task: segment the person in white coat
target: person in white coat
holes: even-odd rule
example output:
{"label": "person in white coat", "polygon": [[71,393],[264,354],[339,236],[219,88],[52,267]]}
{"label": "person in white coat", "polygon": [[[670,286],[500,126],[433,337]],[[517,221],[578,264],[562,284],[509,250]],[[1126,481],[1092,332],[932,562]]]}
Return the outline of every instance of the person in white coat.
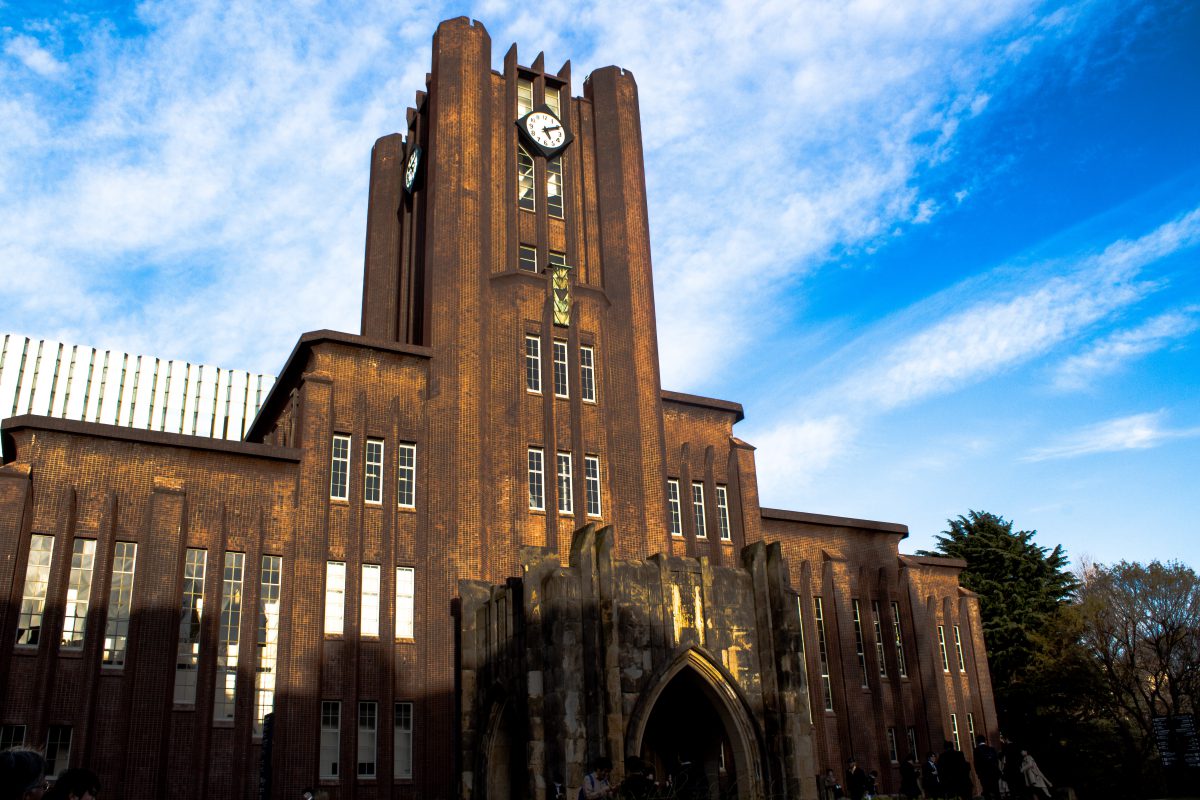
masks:
{"label": "person in white coat", "polygon": [[1051,792],[1052,785],[1039,768],[1029,751],[1022,750],[1022,760],[1020,769],[1032,797],[1042,796],[1048,799],[1052,797]]}

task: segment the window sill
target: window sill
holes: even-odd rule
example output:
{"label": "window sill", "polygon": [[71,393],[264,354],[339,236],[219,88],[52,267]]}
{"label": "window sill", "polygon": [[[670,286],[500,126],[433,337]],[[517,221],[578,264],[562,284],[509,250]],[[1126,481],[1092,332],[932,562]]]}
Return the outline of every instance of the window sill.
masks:
{"label": "window sill", "polygon": [[416,511],[416,505],[407,505],[397,504],[397,510],[404,512],[415,513]]}

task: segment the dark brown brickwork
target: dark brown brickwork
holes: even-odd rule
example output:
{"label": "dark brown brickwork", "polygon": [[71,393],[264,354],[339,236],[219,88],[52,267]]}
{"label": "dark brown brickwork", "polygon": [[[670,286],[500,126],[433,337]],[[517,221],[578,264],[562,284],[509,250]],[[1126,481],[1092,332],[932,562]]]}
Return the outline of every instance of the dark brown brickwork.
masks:
{"label": "dark brown brickwork", "polygon": [[[738,796],[812,797],[825,766],[840,773],[849,754],[882,771],[885,789],[896,786],[886,736],[895,727],[901,757],[910,726],[921,750],[939,749],[954,713],[965,747],[968,713],[978,734],[996,732],[976,599],[957,585],[960,562],[899,555],[903,526],[759,508],[753,447],[733,436],[741,405],[661,390],[637,89],[631,73],[606,66],[575,87],[569,63],[549,73],[540,55],[524,67],[511,47],[497,73],[484,26],[459,18],[438,26],[426,91],[417,93],[405,132],[382,137],[372,150],[361,335],[322,331],[302,335],[244,443],[233,443],[37,417],[5,421],[0,510],[0,724],[25,724],[29,743],[43,744],[53,724],[73,729],[72,763],[97,766],[107,790],[120,797],[258,797],[263,744],[254,734],[261,558],[283,559],[270,796],[289,798],[318,783],[337,798],[434,800],[504,793],[549,800],[555,781],[575,792],[587,756],[655,755],[666,770],[686,749],[662,734],[664,709],[676,709],[700,729],[725,730],[731,751],[695,738],[712,786],[729,779],[712,758],[729,756]],[[547,214],[546,159],[536,155],[536,211],[517,207],[517,81],[530,80],[537,106],[549,87],[561,89],[563,123],[575,138],[563,155],[564,218]],[[186,549],[207,552],[195,705],[173,704]],[[214,721],[224,561],[228,552],[245,554],[233,721]],[[119,669],[101,664],[115,548],[123,541],[138,544],[127,658]],[[60,647],[74,540],[98,542],[85,643],[79,652]],[[16,634],[33,534],[52,535],[54,546],[39,645],[18,648]],[[570,325],[554,324],[550,273],[520,270],[519,246],[534,247],[540,268],[557,252],[572,266]],[[320,779],[321,701],[340,702],[339,775]],[[394,703],[413,703],[412,777],[393,777]],[[325,635],[326,568],[330,560],[345,564],[343,633]],[[359,776],[359,705],[377,704],[376,774]],[[414,570],[413,638],[395,638],[397,567]],[[379,637],[361,631],[363,565],[380,566]],[[825,712],[813,608],[818,595],[824,606],[833,711]],[[334,435],[350,437],[347,499],[330,499]],[[399,445],[416,446],[415,507],[398,504]],[[365,502],[367,441],[384,443],[381,502]],[[942,670],[936,626],[960,629],[965,669]],[[529,509],[529,448],[543,451],[545,510]],[[525,336],[541,338],[540,393],[526,387]],[[572,459],[571,512],[559,513],[556,454]],[[599,458],[601,515],[588,516],[585,459]],[[568,397],[554,396],[554,340],[568,350]],[[679,480],[683,535],[669,534],[669,479]],[[595,401],[581,396],[583,346],[595,352]],[[908,677],[898,675],[891,603],[899,607]],[[863,687],[852,616],[858,600],[869,680]],[[880,674],[871,604],[880,605],[887,677]],[[418,145],[423,157],[413,193],[404,188],[404,165]],[[703,487],[706,538],[698,538],[690,488]],[[730,537],[720,538],[721,489]]]}

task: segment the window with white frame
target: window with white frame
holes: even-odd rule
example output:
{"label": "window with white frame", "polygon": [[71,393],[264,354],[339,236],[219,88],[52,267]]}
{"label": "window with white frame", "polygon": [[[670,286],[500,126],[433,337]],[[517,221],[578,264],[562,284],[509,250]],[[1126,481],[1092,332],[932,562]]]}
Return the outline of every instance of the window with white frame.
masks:
{"label": "window with white frame", "polygon": [[544,453],[542,449],[531,447],[528,451],[528,483],[529,505],[530,510],[541,511],[545,510],[544,475]]}
{"label": "window with white frame", "polygon": [[362,564],[361,600],[360,605],[360,636],[372,638],[377,638],[379,634],[380,604],[380,566],[375,564]]}
{"label": "window with white frame", "polygon": [[878,601],[872,601],[872,611],[876,653],[878,661],[880,676],[884,678],[888,677],[885,655],[885,651],[880,614],[880,605]]}
{"label": "window with white frame", "polygon": [[368,439],[366,443],[365,458],[364,489],[364,502],[371,504],[380,504],[382,500],[382,480],[384,457],[384,443],[382,439]]}
{"label": "window with white frame", "polygon": [[585,456],[585,486],[587,509],[587,516],[592,517],[600,517],[602,513],[601,506],[601,491],[600,460],[598,456]]}
{"label": "window with white frame", "polygon": [[966,666],[960,631],[960,626],[954,625],[953,630],[957,659],[960,673],[966,673]]}
{"label": "window with white frame", "polygon": [[520,118],[532,111],[533,107],[533,84],[532,80],[524,78],[518,78],[517,83],[517,118]]}
{"label": "window with white frame", "polygon": [[258,649],[258,661],[255,682],[255,713],[253,733],[257,736],[262,736],[265,716],[273,711],[277,675],[280,614],[282,556],[264,554],[261,559],[257,645]]}
{"label": "window with white frame", "polygon": [[403,508],[415,508],[416,472],[416,443],[399,443],[398,451],[397,505]]}
{"label": "window with white frame", "polygon": [[958,721],[955,713],[950,713],[950,719],[953,744],[955,750],[962,750],[959,735]]}
{"label": "window with white frame", "polygon": [[541,337],[534,335],[525,335],[525,364],[526,388],[529,393],[541,394]]}
{"label": "window with white frame", "polygon": [[910,753],[915,754],[919,753],[916,736],[916,730],[914,726],[908,726],[906,732],[907,739]]}
{"label": "window with white frame", "polygon": [[16,644],[23,647],[36,647],[39,643],[53,554],[54,536],[40,534],[32,534],[21,604],[18,618]]}
{"label": "window with white frame", "polygon": [[48,731],[45,758],[45,776],[52,779],[57,777],[69,766],[72,743],[72,727],[63,725],[51,725]]}
{"label": "window with white frame", "polygon": [[898,670],[900,677],[907,677],[906,662],[902,634],[900,610],[898,601],[891,601],[893,627]]}
{"label": "window with white frame", "polygon": [[668,497],[669,515],[670,535],[680,537],[683,535],[682,523],[680,490],[679,481],[674,479],[668,479]]}
{"label": "window with white frame", "polygon": [[414,638],[415,571],[412,567],[396,567],[396,615],[395,636],[396,640],[410,640]]}
{"label": "window with white frame", "polygon": [[181,605],[178,631],[174,699],[175,704],[191,706],[195,704],[198,681],[198,671],[207,559],[206,549],[190,548],[186,551],[184,569]]}
{"label": "window with white frame", "polygon": [[888,746],[889,754],[889,758],[892,763],[898,763],[899,759],[896,731],[894,727],[887,727],[887,734]]}
{"label": "window with white frame", "polygon": [[0,752],[16,747],[25,745],[26,726],[22,724],[7,724],[5,725],[0,725]]}
{"label": "window with white frame", "polygon": [[535,211],[536,205],[535,162],[522,145],[517,145],[518,202],[520,210]]}
{"label": "window with white frame", "polygon": [[393,752],[394,778],[405,780],[413,778],[413,702],[396,702],[394,706],[394,727]]}
{"label": "window with white frame", "polygon": [[944,672],[950,672],[950,667],[948,657],[944,630],[944,626],[938,624],[937,630],[940,653]]}
{"label": "window with white frame", "polygon": [[555,396],[561,398],[567,398],[569,394],[568,367],[568,346],[565,340],[554,339],[553,344],[553,370],[554,392]]}
{"label": "window with white frame", "polygon": [[967,724],[969,737],[968,742],[969,745],[973,745],[976,741],[976,736],[974,722],[972,712],[967,712]]}
{"label": "window with white frame", "polygon": [[700,482],[692,482],[692,500],[695,526],[697,538],[706,538],[706,521],[704,503],[704,495],[703,484]]}
{"label": "window with white frame", "polygon": [[546,171],[547,206],[549,216],[560,219],[564,218],[564,197],[562,156],[557,156],[547,160]]}
{"label": "window with white frame", "polygon": [[227,552],[225,556],[222,590],[213,715],[214,721],[230,721],[234,720],[239,651],[239,638],[241,619],[245,553]]}
{"label": "window with white frame", "polygon": [[728,503],[728,496],[727,487],[723,485],[717,485],[716,489],[718,520],[719,537],[721,541],[731,541],[731,530]]}
{"label": "window with white frame", "polygon": [[136,542],[115,542],[108,612],[102,659],[102,665],[113,667],[122,667],[125,661],[130,621],[137,548]]}
{"label": "window with white frame", "polygon": [[350,456],[351,437],[343,434],[334,434],[332,442],[331,477],[331,484],[330,493],[331,499],[342,500],[348,500],[348,491]]}
{"label": "window with white frame", "polygon": [[339,778],[340,746],[340,715],[341,705],[340,701],[332,701],[326,700],[321,702],[321,726],[319,747],[320,751],[320,760],[318,774],[321,779]]}
{"label": "window with white frame", "polygon": [[861,686],[866,687],[869,685],[868,680],[868,672],[865,654],[865,650],[861,619],[861,611],[859,599],[852,599],[852,607],[855,639],[856,655],[859,663],[861,676]]}
{"label": "window with white frame", "polygon": [[372,701],[360,701],[358,705],[358,742],[357,775],[361,778],[372,778],[376,776],[377,739],[378,729],[377,703]]}
{"label": "window with white frame", "polygon": [[326,574],[324,629],[325,636],[341,636],[344,631],[345,585],[346,566],[344,562],[328,560]]}
{"label": "window with white frame", "polygon": [[74,539],[72,558],[61,641],[61,645],[64,650],[78,650],[83,647],[89,606],[96,548],[96,541],[92,539]]}
{"label": "window with white frame", "polygon": [[561,119],[562,115],[561,106],[561,94],[559,88],[548,85],[545,88],[545,103],[551,109],[555,115]]}
{"label": "window with white frame", "polygon": [[591,403],[596,402],[595,366],[594,347],[585,345],[580,347],[581,397],[583,401]]}
{"label": "window with white frame", "polygon": [[821,675],[824,710],[833,712],[832,686],[823,611],[823,602],[821,596],[814,597],[815,616],[818,638],[819,664]]}
{"label": "window with white frame", "polygon": [[519,245],[518,262],[518,266],[520,270],[534,273],[538,273],[538,266],[537,251],[536,247],[525,245]]}
{"label": "window with white frame", "polygon": [[558,510],[560,514],[573,514],[573,486],[571,454],[560,452],[556,456],[557,492]]}

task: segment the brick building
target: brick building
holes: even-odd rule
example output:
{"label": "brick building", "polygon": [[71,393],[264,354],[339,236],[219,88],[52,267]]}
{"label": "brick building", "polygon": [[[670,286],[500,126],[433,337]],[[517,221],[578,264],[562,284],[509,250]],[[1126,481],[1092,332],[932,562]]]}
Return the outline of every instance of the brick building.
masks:
{"label": "brick building", "polygon": [[91,764],[118,798],[295,796],[309,784],[340,798],[553,798],[557,787],[573,798],[591,756],[640,757],[705,797],[813,797],[826,767],[841,775],[851,754],[896,789],[899,759],[997,729],[975,597],[957,585],[962,562],[900,555],[905,526],[759,507],[753,447],[734,436],[739,404],[665,391],[660,384],[637,88],[631,73],[607,66],[575,86],[569,64],[548,73],[541,55],[523,67],[513,45],[497,73],[484,26],[460,17],[438,26],[429,81],[408,113],[408,131],[380,138],[372,153],[361,333],[303,333],[241,441],[27,414],[4,421],[0,500],[0,737],[48,747],[54,766]]}

